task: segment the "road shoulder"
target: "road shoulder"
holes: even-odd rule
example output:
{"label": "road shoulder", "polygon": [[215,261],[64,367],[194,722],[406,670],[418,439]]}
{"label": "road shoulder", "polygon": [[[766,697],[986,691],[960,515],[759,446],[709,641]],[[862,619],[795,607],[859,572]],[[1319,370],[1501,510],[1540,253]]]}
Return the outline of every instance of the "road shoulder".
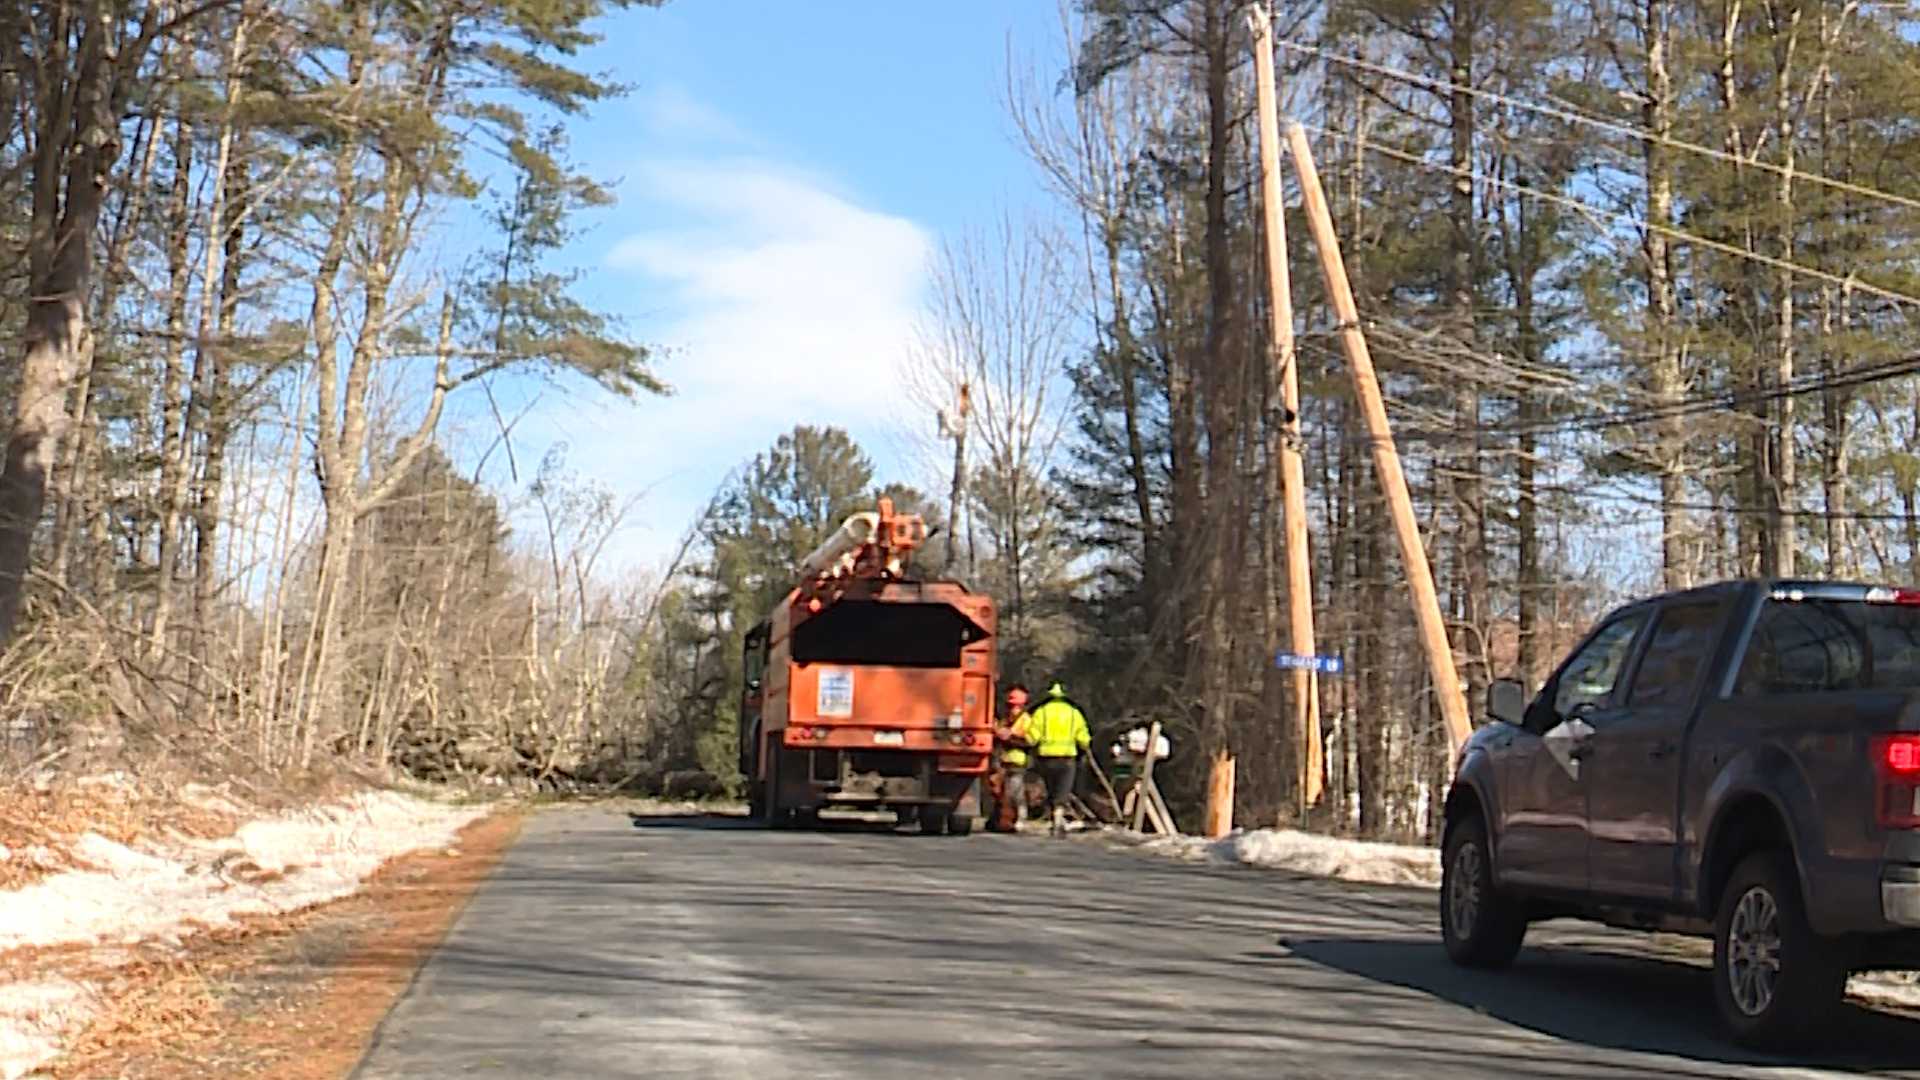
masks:
{"label": "road shoulder", "polygon": [[233,929],[196,936],[183,954],[146,956],[117,970],[105,996],[109,1002],[49,1072],[61,1080],[111,1076],[140,1080],[200,1080],[209,1075],[305,1080],[345,1077],[358,1063],[378,1026],[519,833],[524,814],[509,807],[468,824],[451,847],[404,855],[388,863],[350,897],[288,917],[250,920]]}

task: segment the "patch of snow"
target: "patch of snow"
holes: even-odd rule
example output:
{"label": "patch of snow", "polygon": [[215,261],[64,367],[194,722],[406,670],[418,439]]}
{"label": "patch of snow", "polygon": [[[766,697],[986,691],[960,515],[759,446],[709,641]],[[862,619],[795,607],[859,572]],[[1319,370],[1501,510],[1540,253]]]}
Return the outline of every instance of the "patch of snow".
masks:
{"label": "patch of snow", "polygon": [[1853,977],[1848,984],[1848,993],[1871,1004],[1910,1009],[1920,1009],[1920,972],[1877,972]]}
{"label": "patch of snow", "polygon": [[60,1053],[62,1036],[80,1027],[95,1011],[91,992],[80,984],[61,977],[0,985],[0,1080],[17,1080],[50,1061]]}
{"label": "patch of snow", "polygon": [[[209,860],[207,847],[165,846],[142,852],[89,832],[75,844],[74,854],[93,869],[61,873],[0,896],[0,953],[19,948],[64,945],[128,944],[150,940],[170,940],[197,927],[222,927],[241,916],[292,912],[346,896],[390,858],[417,849],[447,847],[459,829],[484,813],[484,808],[447,806],[391,793],[377,793],[249,823],[217,847],[221,853]],[[221,871],[245,860],[272,879],[252,884],[238,883]]]}
{"label": "patch of snow", "polygon": [[[197,931],[229,925],[240,916],[290,913],[347,896],[390,859],[416,850],[449,848],[459,830],[486,812],[483,806],[455,807],[393,793],[375,793],[247,823],[227,839],[210,843],[173,841],[139,850],[90,832],[73,844],[72,857],[89,868],[62,872],[0,896],[0,953],[22,948],[70,945],[123,946],[147,942],[175,943]],[[87,986],[57,978],[0,985],[0,1080],[15,1080],[57,1055],[62,1034],[76,1029],[94,1011]],[[37,846],[22,853],[44,865],[58,856]]]}
{"label": "patch of snow", "polygon": [[180,802],[198,809],[240,817],[244,817],[251,813],[250,809],[231,797],[224,789],[196,783],[188,783],[181,788],[178,795]]}
{"label": "patch of snow", "polygon": [[78,778],[75,782],[78,787],[105,787],[128,791],[135,791],[135,785],[127,774],[121,770],[107,773]]}
{"label": "patch of snow", "polygon": [[0,843],[0,862],[4,862],[10,860],[13,854],[9,848]]}
{"label": "patch of snow", "polygon": [[1254,831],[1237,830],[1218,840],[1186,836],[1153,838],[1140,845],[1144,850],[1186,860],[1269,868],[1360,883],[1437,887],[1440,877],[1439,853],[1430,848],[1344,839],[1281,829],[1266,829]]}

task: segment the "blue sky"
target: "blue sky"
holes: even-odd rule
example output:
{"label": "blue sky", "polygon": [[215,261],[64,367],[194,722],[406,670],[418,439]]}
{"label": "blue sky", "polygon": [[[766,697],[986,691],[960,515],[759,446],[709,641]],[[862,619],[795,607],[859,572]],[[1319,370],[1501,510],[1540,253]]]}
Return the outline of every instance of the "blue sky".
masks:
{"label": "blue sky", "polygon": [[[727,471],[797,423],[836,424],[853,431],[888,478],[919,480],[905,430],[918,420],[900,398],[897,369],[923,302],[924,268],[944,234],[985,222],[1001,208],[1045,208],[1040,183],[1014,142],[1002,103],[1010,42],[1019,63],[1043,62],[1050,80],[1059,70],[1058,12],[1050,0],[976,0],[942,5],[843,0],[676,0],[662,8],[626,10],[604,22],[605,41],[585,63],[633,87],[631,95],[570,126],[575,156],[590,173],[613,184],[620,203],[591,217],[564,262],[586,270],[583,297],[622,319],[634,337],[659,349],[658,370],[676,396],[623,404],[579,386],[557,388],[523,380],[498,387],[508,412],[532,405],[514,436],[522,477],[556,443],[565,442],[568,467],[624,496],[646,493],[609,553],[615,564],[641,568],[664,557]],[[493,433],[482,402],[470,399],[449,420],[449,436],[471,461]],[[502,489],[513,487],[497,454],[486,477]]]}

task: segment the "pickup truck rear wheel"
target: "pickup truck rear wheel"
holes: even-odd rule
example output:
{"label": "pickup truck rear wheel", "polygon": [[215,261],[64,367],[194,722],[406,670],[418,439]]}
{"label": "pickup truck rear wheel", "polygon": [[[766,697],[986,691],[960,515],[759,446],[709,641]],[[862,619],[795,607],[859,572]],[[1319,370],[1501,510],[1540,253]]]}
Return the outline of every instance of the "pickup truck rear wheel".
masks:
{"label": "pickup truck rear wheel", "polygon": [[1785,851],[1763,851],[1750,855],[1737,866],[1721,895],[1715,926],[1714,971],[1715,998],[1718,1012],[1737,1042],[1757,1049],[1787,1049],[1805,1046],[1819,1034],[1843,999],[1848,969],[1835,960],[1836,949],[1814,932],[1807,918],[1792,859]]}
{"label": "pickup truck rear wheel", "polygon": [[1496,969],[1511,965],[1521,946],[1528,925],[1520,902],[1496,887],[1491,870],[1490,848],[1484,824],[1477,818],[1462,822],[1449,835],[1444,856],[1440,903],[1440,917],[1443,939],[1449,957],[1461,966]]}

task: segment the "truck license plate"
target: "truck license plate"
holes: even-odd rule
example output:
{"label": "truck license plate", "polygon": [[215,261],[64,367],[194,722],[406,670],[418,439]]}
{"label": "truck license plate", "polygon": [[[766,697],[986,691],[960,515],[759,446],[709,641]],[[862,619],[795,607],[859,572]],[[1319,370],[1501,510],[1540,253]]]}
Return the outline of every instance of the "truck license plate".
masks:
{"label": "truck license plate", "polygon": [[875,745],[898,746],[904,745],[904,733],[899,731],[875,731],[874,736]]}

